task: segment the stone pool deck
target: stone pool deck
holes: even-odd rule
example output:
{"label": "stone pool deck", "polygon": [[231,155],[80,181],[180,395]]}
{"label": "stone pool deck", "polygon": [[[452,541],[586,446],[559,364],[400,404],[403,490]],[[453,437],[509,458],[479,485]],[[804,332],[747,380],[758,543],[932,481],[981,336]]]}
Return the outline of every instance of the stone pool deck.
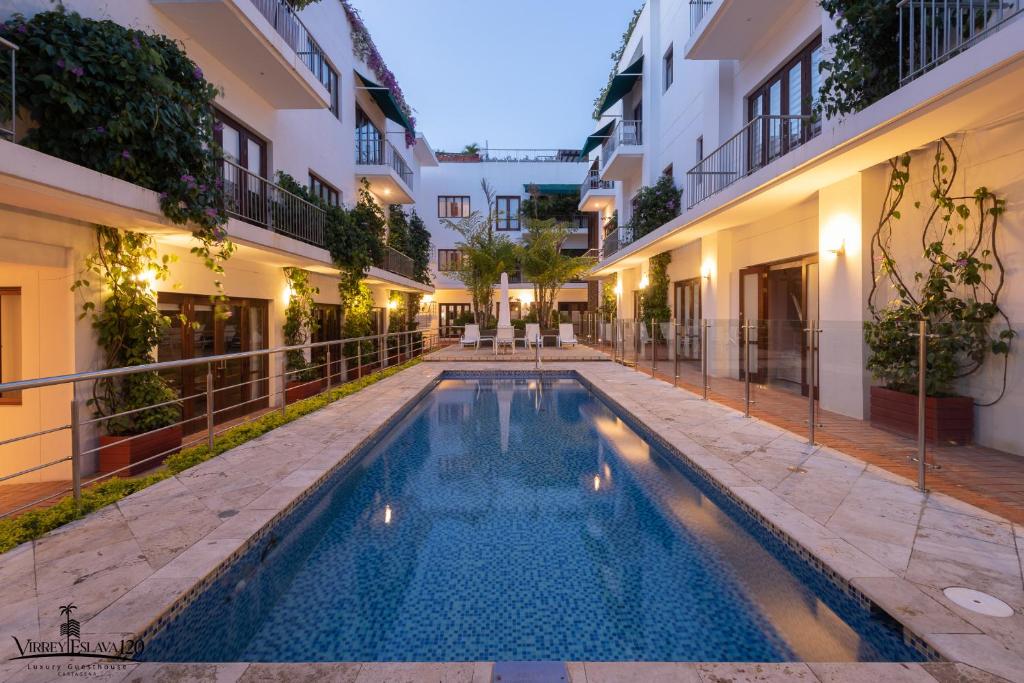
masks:
{"label": "stone pool deck", "polygon": [[[919,494],[912,482],[825,447],[809,448],[803,438],[612,363],[550,363],[545,370],[575,370],[709,475],[907,627],[951,663],[917,665],[825,664],[571,664],[572,681],[669,680],[712,682],[759,680],[855,681],[1024,681],[1024,528],[940,493]],[[121,640],[144,632],[154,620],[229,557],[243,549],[250,538],[358,448],[444,370],[532,369],[532,363],[435,362],[420,364],[50,534],[0,556],[0,680],[52,680],[58,660],[5,661],[18,654],[12,637],[59,640],[60,605],[74,602],[83,640]],[[132,664],[86,678],[90,680],[211,680],[478,681],[490,678],[488,664],[172,665]],[[964,586],[989,592],[1015,608],[1009,618],[986,617],[954,605],[941,592],[948,586]]]}

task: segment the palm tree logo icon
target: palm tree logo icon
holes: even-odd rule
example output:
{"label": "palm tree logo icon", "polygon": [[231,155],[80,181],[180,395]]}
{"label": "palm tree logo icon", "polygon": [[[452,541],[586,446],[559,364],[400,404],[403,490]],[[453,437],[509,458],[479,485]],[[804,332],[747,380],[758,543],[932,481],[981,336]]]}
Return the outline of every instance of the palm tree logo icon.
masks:
{"label": "palm tree logo icon", "polygon": [[67,652],[71,654],[71,638],[80,639],[80,622],[72,618],[71,613],[78,608],[73,604],[69,603],[60,607],[60,614],[66,617],[66,622],[60,625],[60,635],[67,637]]}

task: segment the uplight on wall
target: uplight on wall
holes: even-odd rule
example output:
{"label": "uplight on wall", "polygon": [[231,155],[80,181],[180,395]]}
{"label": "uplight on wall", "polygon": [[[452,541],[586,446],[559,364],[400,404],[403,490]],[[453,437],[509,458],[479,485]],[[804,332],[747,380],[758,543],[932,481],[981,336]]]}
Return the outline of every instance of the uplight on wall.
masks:
{"label": "uplight on wall", "polygon": [[640,289],[646,289],[649,284],[649,279],[647,273],[643,273],[641,277],[638,285]]}
{"label": "uplight on wall", "polygon": [[533,292],[529,290],[524,290],[519,293],[519,299],[522,304],[530,305],[534,300]]}
{"label": "uplight on wall", "polygon": [[433,295],[429,294],[424,294],[421,299],[421,305],[430,305],[433,301]]}
{"label": "uplight on wall", "polygon": [[859,225],[853,217],[843,212],[830,218],[823,227],[820,234],[820,251],[838,256],[845,254],[848,239],[852,242],[859,236]]}
{"label": "uplight on wall", "polygon": [[398,308],[399,304],[400,303],[396,300],[394,299],[390,299],[387,305],[389,309],[393,310]]}
{"label": "uplight on wall", "polygon": [[284,304],[289,304],[294,293],[293,289],[290,283],[286,281],[282,293],[282,299]]}
{"label": "uplight on wall", "polygon": [[710,259],[706,259],[703,263],[701,267],[700,274],[703,279],[709,283],[714,272],[714,261]]}
{"label": "uplight on wall", "polygon": [[616,297],[621,297],[623,291],[622,286],[620,282],[617,282],[613,290]]}

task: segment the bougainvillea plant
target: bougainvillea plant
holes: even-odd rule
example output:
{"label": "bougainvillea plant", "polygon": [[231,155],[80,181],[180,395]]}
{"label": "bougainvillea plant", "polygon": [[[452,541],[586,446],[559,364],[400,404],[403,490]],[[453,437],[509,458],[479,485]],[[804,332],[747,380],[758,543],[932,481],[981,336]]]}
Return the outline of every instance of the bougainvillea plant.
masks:
{"label": "bougainvillea plant", "polygon": [[682,191],[675,187],[673,177],[666,175],[662,175],[655,185],[641,188],[635,196],[633,202],[633,210],[629,225],[633,228],[633,240],[638,239],[652,231],[657,229],[680,214],[681,210],[681,199]]}
{"label": "bougainvillea plant", "polygon": [[[308,272],[299,268],[285,267],[283,270],[289,291],[289,300],[285,312],[285,321],[282,327],[285,346],[296,346],[304,344],[319,328],[315,312],[314,297],[320,292],[319,288],[311,284]],[[286,363],[288,374],[288,381],[296,381],[303,382],[313,380],[317,375],[317,368],[308,362],[302,350],[293,350],[286,353]]]}
{"label": "bougainvillea plant", "polygon": [[411,107],[407,102],[395,76],[387,66],[357,10],[346,0],[340,0],[345,12],[351,28],[351,37],[353,44],[353,54],[359,59],[363,60],[374,73],[379,84],[389,89],[399,107],[408,120],[410,125],[405,131],[405,140],[407,148],[416,145],[416,135],[415,131],[416,121]]}
{"label": "bougainvillea plant", "polygon": [[[870,239],[873,285],[869,293],[868,306],[872,319],[864,324],[866,342],[871,353],[866,367],[890,389],[916,394],[918,378],[918,320],[929,321],[925,394],[936,396],[952,394],[956,381],[979,371],[989,353],[1003,358],[1002,389],[995,399],[977,405],[991,405],[1005,396],[1008,357],[1015,332],[998,302],[1006,278],[997,243],[999,220],[1005,210],[1005,201],[982,185],[968,195],[955,195],[953,188],[960,168],[956,152],[946,137],[937,142],[931,172],[930,207],[915,201],[915,208],[924,214],[920,232],[923,268],[908,278],[894,256],[891,238],[903,219],[901,208],[910,180],[911,154],[890,160],[890,181],[878,226]],[[881,306],[876,301],[880,293],[890,289],[896,296]]]}
{"label": "bougainvillea plant", "polygon": [[592,114],[594,120],[599,120],[601,117],[600,109],[605,97],[618,70],[618,65],[624,54],[627,45],[635,29],[643,10],[643,4],[641,7],[634,10],[627,28],[622,35],[620,46],[611,55],[612,67],[605,85],[594,100],[594,108]]}
{"label": "bougainvillea plant", "polygon": [[232,254],[233,244],[226,239],[223,183],[220,177],[219,149],[215,142],[214,102],[218,92],[178,43],[168,37],[128,28],[111,21],[90,20],[60,7],[53,11],[41,12],[29,18],[17,14],[0,25],[0,35],[18,46],[16,79],[18,103],[32,122],[20,144],[158,192],[162,211],[175,224],[190,224],[199,243],[191,249],[218,276],[223,273],[222,263]]}

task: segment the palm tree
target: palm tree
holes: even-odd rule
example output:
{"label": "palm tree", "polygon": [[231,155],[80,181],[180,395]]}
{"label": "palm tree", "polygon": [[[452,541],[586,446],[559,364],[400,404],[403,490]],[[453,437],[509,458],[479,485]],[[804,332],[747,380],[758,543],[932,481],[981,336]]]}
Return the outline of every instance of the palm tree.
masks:
{"label": "palm tree", "polygon": [[470,155],[475,155],[479,153],[480,149],[479,144],[474,142],[466,145],[463,150],[461,154]]}
{"label": "palm tree", "polygon": [[567,256],[562,251],[563,244],[572,233],[571,225],[554,219],[540,220],[528,219],[528,229],[519,248],[523,272],[527,280],[533,283],[535,299],[538,309],[538,321],[543,325],[550,324],[552,310],[560,290],[565,283],[583,276],[594,263],[594,258],[579,256]]}

